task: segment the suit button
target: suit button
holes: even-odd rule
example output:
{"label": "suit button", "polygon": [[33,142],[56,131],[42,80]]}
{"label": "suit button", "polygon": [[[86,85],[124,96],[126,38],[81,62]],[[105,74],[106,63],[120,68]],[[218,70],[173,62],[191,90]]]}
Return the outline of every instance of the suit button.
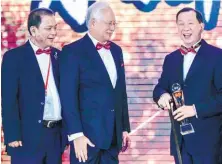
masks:
{"label": "suit button", "polygon": [[114,112],[114,110],[111,110],[111,112]]}
{"label": "suit button", "polygon": [[38,123],[41,123],[41,120],[38,120]]}
{"label": "suit button", "polygon": [[44,102],[41,102],[41,105],[44,105]]}

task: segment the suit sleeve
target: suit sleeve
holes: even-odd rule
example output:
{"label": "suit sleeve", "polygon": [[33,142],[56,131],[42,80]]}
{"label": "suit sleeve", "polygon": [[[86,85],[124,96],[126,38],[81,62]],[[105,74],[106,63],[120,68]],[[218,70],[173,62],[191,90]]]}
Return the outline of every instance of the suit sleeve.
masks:
{"label": "suit sleeve", "polygon": [[1,73],[2,82],[1,86],[2,88],[1,92],[2,96],[2,119],[4,135],[4,140],[5,144],[7,144],[14,141],[20,141],[22,140],[21,133],[21,125],[19,113],[18,102],[18,86],[19,76],[18,65],[17,56],[15,56],[20,54],[15,54],[11,51],[8,51],[3,57]]}
{"label": "suit sleeve", "polygon": [[213,84],[216,90],[216,95],[210,97],[209,101],[198,103],[195,104],[195,107],[197,112],[198,118],[202,119],[207,117],[211,117],[217,115],[222,114],[222,50],[219,58],[217,61],[214,71],[213,80]]}
{"label": "suit sleeve", "polygon": [[160,78],[159,79],[157,84],[154,89],[153,94],[153,100],[157,103],[162,94],[167,93],[168,93],[168,85],[169,87],[168,83],[169,83],[168,81],[169,77],[168,79],[169,73],[168,75],[167,68],[168,61],[169,56],[166,56],[164,62],[162,69],[162,73]]}
{"label": "suit sleeve", "polygon": [[123,124],[123,131],[131,132],[130,127],[129,117],[128,108],[127,96],[126,89],[125,73],[124,65],[123,56],[122,49],[121,51],[121,63],[122,61],[121,65],[122,69],[121,70],[121,76],[123,80],[123,86],[122,101],[122,109],[123,115],[122,113],[123,118],[122,116]]}
{"label": "suit sleeve", "polygon": [[79,63],[78,54],[76,53],[74,48],[66,47],[64,47],[60,56],[59,66],[60,74],[60,97],[62,105],[63,114],[63,118],[67,127],[67,134],[70,135],[75,133],[82,132],[82,125],[80,117],[79,108],[78,94],[79,86]]}

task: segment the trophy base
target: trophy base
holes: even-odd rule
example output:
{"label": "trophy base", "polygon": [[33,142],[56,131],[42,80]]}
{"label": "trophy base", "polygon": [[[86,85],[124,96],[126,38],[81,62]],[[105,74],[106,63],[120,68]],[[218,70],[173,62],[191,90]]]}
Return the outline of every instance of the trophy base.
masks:
{"label": "trophy base", "polygon": [[192,134],[190,133],[195,133],[194,129],[191,123],[182,123],[184,124],[180,125],[180,133],[183,135]]}

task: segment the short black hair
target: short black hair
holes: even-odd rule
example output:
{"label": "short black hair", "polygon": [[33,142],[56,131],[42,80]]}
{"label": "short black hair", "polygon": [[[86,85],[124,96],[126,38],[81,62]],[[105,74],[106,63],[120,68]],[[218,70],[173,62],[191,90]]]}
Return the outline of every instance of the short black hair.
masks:
{"label": "short black hair", "polygon": [[38,28],[41,23],[41,18],[42,20],[41,16],[46,15],[52,16],[56,14],[50,9],[46,8],[38,8],[33,10],[32,10],[29,15],[28,18],[28,30],[31,36],[31,34],[30,27],[33,26],[34,26]]}
{"label": "short black hair", "polygon": [[196,19],[197,19],[199,23],[203,23],[203,17],[201,13],[199,11],[189,7],[186,7],[182,9],[176,14],[176,23],[178,21],[178,17],[181,13],[185,12],[194,11],[196,14]]}

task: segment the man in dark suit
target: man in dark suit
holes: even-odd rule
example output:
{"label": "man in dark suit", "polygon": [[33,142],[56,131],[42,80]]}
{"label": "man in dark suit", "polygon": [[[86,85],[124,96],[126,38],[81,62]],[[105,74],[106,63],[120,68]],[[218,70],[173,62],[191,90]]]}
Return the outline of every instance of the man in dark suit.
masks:
{"label": "man in dark suit", "polygon": [[[222,50],[213,46],[208,44],[205,40],[201,39],[201,35],[204,29],[203,19],[201,14],[197,11],[191,8],[184,8],[177,13],[176,19],[179,34],[184,45],[179,49],[166,56],[163,66],[163,71],[158,83],[154,90],[153,97],[155,102],[163,109],[170,109],[170,103],[172,99],[171,95],[172,93],[172,85],[176,83],[180,84],[184,95],[185,105],[179,108],[173,112],[174,118],[176,120],[175,125],[180,147],[181,148],[182,160],[184,164],[216,164],[216,152],[215,152],[219,139],[219,127],[221,123],[222,114]],[[180,132],[180,125],[178,121],[184,120],[186,117],[193,126],[195,133],[184,135],[182,136]],[[177,164],[178,162],[176,153],[175,142],[171,134],[171,153],[175,158]]]}
{"label": "man in dark suit", "polygon": [[120,47],[114,43],[109,41],[111,36],[114,31],[116,24],[114,13],[107,3],[103,2],[98,2],[89,7],[87,15],[87,24],[89,31],[84,37],[79,40],[64,47],[61,55],[60,70],[60,88],[61,98],[64,114],[64,119],[68,128],[69,141],[71,141],[71,150],[70,155],[72,164],[84,162],[94,164],[113,164],[118,163],[118,155],[120,149],[130,143],[129,135],[130,129],[128,111],[125,77],[122,51]]}
{"label": "man in dark suit", "polygon": [[51,164],[57,164],[61,163],[61,156],[64,149],[65,137],[62,133],[62,121],[60,100],[58,92],[58,82],[59,78],[58,61],[59,50],[52,47],[54,38],[56,37],[56,24],[54,12],[49,9],[43,8],[33,10],[29,15],[28,20],[28,30],[30,34],[30,39],[23,45],[17,48],[10,50],[3,55],[2,70],[2,115],[4,135],[4,140],[6,145],[6,149],[11,158],[12,164],[38,164],[42,163]]}

